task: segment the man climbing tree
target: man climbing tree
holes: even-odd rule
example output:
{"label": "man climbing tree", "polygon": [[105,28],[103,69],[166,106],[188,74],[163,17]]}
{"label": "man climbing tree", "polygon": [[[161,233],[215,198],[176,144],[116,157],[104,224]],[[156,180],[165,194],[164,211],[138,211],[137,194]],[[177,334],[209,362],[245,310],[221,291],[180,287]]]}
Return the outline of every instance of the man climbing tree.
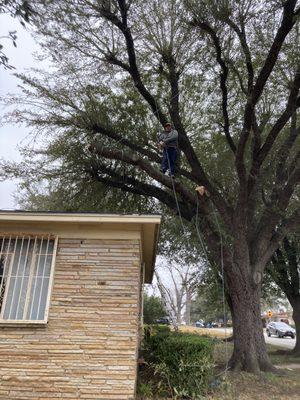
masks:
{"label": "man climbing tree", "polygon": [[163,150],[163,154],[161,170],[164,175],[168,169],[169,170],[171,178],[174,178],[175,174],[175,163],[177,158],[178,138],[178,132],[174,129],[172,129],[172,125],[169,123],[164,124],[164,131],[158,135],[158,147]]}
{"label": "man climbing tree", "polygon": [[[18,113],[11,115],[16,120],[31,125],[39,134],[46,133],[44,149],[25,152],[26,160],[19,167],[8,163],[3,166],[3,174],[25,178],[29,196],[36,196],[32,181],[46,180],[58,198],[62,192],[70,203],[82,196],[90,205],[92,200],[103,207],[110,204],[123,210],[142,205],[144,210],[180,210],[180,215],[186,222],[186,231],[191,230],[190,222],[200,221],[199,228],[210,257],[224,274],[226,287],[231,300],[234,329],[234,349],[230,362],[232,368],[255,372],[273,369],[268,357],[263,335],[260,314],[261,281],[266,265],[285,236],[300,224],[299,208],[289,206],[297,195],[300,174],[299,139],[300,75],[299,24],[300,6],[297,0],[262,2],[258,0],[233,1],[177,0],[137,2],[124,0],[100,1],[83,0],[74,4],[73,0],[35,1],[37,14],[34,18],[36,33],[53,63],[52,72],[43,72],[40,79],[23,75],[24,96],[19,99]],[[156,137],[148,137],[144,132],[155,132],[157,122],[163,126],[169,120],[178,133],[178,142],[183,154],[182,166],[177,170],[175,183],[159,171],[161,159],[153,145]],[[194,188],[203,186],[209,195],[200,202]],[[90,140],[94,141],[94,153],[87,153],[83,149]],[[188,240],[188,235],[181,232],[181,240]]]}

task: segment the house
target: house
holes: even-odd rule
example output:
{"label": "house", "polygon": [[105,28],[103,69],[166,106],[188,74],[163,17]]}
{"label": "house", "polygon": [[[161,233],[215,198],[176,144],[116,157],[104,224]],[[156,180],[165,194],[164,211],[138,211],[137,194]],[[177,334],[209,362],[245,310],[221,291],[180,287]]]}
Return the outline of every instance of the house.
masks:
{"label": "house", "polygon": [[107,215],[87,213],[9,212],[0,210],[0,399],[31,400],[61,399],[78,400],[134,399],[137,373],[137,360],[141,307],[141,292],[143,283],[150,283],[153,273],[160,221],[160,217],[153,215]]}

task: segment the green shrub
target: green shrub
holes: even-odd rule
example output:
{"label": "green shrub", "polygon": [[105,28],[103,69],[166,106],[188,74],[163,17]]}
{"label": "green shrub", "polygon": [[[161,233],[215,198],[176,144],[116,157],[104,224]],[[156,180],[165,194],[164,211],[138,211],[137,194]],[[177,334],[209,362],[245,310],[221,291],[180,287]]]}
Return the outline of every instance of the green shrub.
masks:
{"label": "green shrub", "polygon": [[137,395],[142,399],[149,399],[153,398],[153,395],[151,385],[152,384],[148,383],[139,382],[137,388]]}
{"label": "green shrub", "polygon": [[159,377],[160,386],[163,383],[169,390],[171,395],[175,398],[197,399],[201,398],[211,379],[213,367],[213,341],[207,338],[203,338],[198,335],[172,332],[165,327],[156,329],[156,327],[145,335],[144,344],[144,356],[145,360],[153,369],[155,375]]}

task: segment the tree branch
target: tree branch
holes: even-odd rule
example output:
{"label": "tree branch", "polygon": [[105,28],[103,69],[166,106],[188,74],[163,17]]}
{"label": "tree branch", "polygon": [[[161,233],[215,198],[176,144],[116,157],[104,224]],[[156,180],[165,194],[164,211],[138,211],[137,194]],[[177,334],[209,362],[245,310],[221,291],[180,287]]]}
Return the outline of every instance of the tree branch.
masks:
{"label": "tree branch", "polygon": [[[134,41],[132,37],[130,28],[128,27],[127,20],[128,7],[125,0],[118,0],[118,3],[121,15],[121,19],[118,18],[116,14],[112,13],[109,8],[103,7],[100,8],[100,13],[105,19],[109,21],[121,31],[125,39],[128,57],[129,68],[126,64],[125,70],[130,73],[133,80],[135,86],[142,96],[147,102],[149,104],[152,111],[155,116],[161,124],[165,124],[167,122],[167,118],[160,108],[156,100],[155,99],[143,84],[139,70],[137,64],[134,45]],[[125,63],[121,62],[118,62],[119,66],[121,66],[124,70]]]}
{"label": "tree branch", "polygon": [[[156,153],[131,141],[120,134],[111,129],[102,126],[98,123],[92,125],[90,129],[95,134],[99,133],[102,135],[114,140],[118,143],[127,147],[130,149],[148,157],[149,160],[158,164],[162,163],[161,162],[161,157]],[[196,183],[197,183],[197,179],[190,173],[182,168],[178,168],[178,174],[184,176],[188,179]]]}
{"label": "tree branch", "polygon": [[[153,167],[147,160],[139,158],[136,154],[130,154],[124,151],[102,147],[96,142],[93,146],[95,152],[100,155],[108,159],[119,160],[125,163],[135,166],[139,167],[142,171],[146,172],[152,178],[161,183],[172,190],[173,189],[172,180]],[[182,198],[189,202],[192,206],[196,206],[196,197],[179,182],[175,182],[174,185],[176,192],[180,194]]]}
{"label": "tree branch", "polygon": [[[100,14],[114,25],[121,31],[125,38],[129,64],[130,68],[130,74],[138,91],[150,106],[153,113],[159,121],[163,124],[167,122],[167,119],[159,107],[156,100],[146,88],[143,83],[137,64],[134,43],[130,28],[129,29],[127,18],[128,7],[125,0],[118,0],[118,3],[121,15],[121,20],[107,8],[100,8]],[[212,199],[221,213],[229,224],[231,221],[231,214],[230,209],[222,197],[212,185],[206,175],[190,142],[184,129],[179,129],[179,146],[183,151],[192,169],[192,174],[198,182],[206,187],[210,193]]]}
{"label": "tree branch", "polygon": [[267,81],[273,69],[276,62],[283,43],[286,37],[289,33],[295,24],[296,20],[294,10],[297,0],[287,0],[284,5],[283,10],[282,22],[278,30],[268,54],[264,64],[259,74],[254,86],[251,101],[253,107],[256,104],[260,97]]}
{"label": "tree branch", "polygon": [[286,107],[282,114],[277,120],[273,127],[269,133],[258,155],[257,163],[259,167],[260,166],[268,154],[272,147],[277,137],[281,131],[292,115],[295,109],[299,91],[300,87],[300,64],[295,76],[290,93]]}
{"label": "tree branch", "polygon": [[236,167],[241,185],[241,189],[240,193],[244,193],[246,189],[246,169],[244,163],[244,153],[250,132],[253,120],[254,109],[260,97],[277,60],[279,53],[286,37],[295,24],[296,20],[294,10],[297,0],[287,0],[284,5],[283,15],[281,24],[277,32],[263,66],[254,85],[251,96],[246,105],[244,115],[244,123],[242,133],[238,145],[236,155]]}
{"label": "tree branch", "polygon": [[[156,186],[144,183],[132,177],[126,176],[122,176],[106,166],[102,164],[98,165],[86,169],[86,172],[94,179],[108,186],[120,189],[125,192],[155,198],[167,206],[175,211],[178,211],[176,202],[173,196],[161,189]],[[186,220],[191,220],[193,216],[193,211],[186,205],[188,204],[178,201],[179,205],[181,214]],[[98,174],[101,173],[109,176],[110,177],[105,177]]]}
{"label": "tree branch", "polygon": [[269,261],[273,254],[279,246],[280,242],[282,241],[285,236],[291,233],[297,229],[299,229],[300,223],[300,209],[298,209],[289,217],[291,218],[286,219],[276,233],[274,233],[272,237],[268,247],[262,256],[260,260],[263,266],[264,265]]}
{"label": "tree branch", "polygon": [[228,24],[237,34],[239,38],[245,57],[246,62],[246,66],[248,73],[248,86],[247,91],[250,95],[253,87],[254,75],[252,60],[250,50],[247,41],[245,29],[244,24],[242,24],[242,28],[240,29],[237,24],[228,17],[229,18],[225,18],[225,20]]}
{"label": "tree branch", "polygon": [[222,57],[222,53],[221,46],[219,38],[214,30],[208,23],[204,22],[194,19],[191,23],[192,26],[196,26],[203,30],[209,34],[214,44],[216,52],[216,58],[221,68],[222,72],[220,75],[220,86],[222,93],[222,108],[224,123],[223,127],[227,141],[234,154],[236,151],[236,146],[231,136],[230,132],[230,128],[228,112],[228,96],[227,83],[226,85],[228,74],[228,68],[223,58]]}

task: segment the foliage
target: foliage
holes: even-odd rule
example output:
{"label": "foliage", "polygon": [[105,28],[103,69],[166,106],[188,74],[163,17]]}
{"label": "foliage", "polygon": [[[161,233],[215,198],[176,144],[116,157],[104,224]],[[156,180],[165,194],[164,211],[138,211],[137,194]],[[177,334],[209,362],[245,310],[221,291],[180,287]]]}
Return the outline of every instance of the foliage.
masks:
{"label": "foliage", "polygon": [[153,399],[153,391],[150,383],[138,382],[137,389],[137,394],[139,397],[139,398],[147,400],[149,399]]}
{"label": "foliage", "polygon": [[[266,265],[284,237],[299,225],[299,115],[300,99],[299,0],[276,1],[247,0],[243,1],[171,0],[166,1],[84,0],[77,2],[70,0],[35,0],[36,13],[33,19],[35,34],[52,65],[48,70],[19,75],[23,91],[23,95],[7,99],[18,108],[6,120],[29,125],[33,130],[35,145],[23,150],[24,161],[18,165],[8,162],[3,164],[2,176],[21,178],[26,195],[35,200],[40,193],[45,200],[49,192],[57,200],[62,191],[65,208],[93,205],[100,210],[132,210],[136,207],[149,211],[162,212],[168,222],[176,216],[190,222],[182,230],[177,223],[172,227],[180,239],[194,239],[195,220],[203,238],[208,256],[225,276],[225,282],[240,326],[248,333],[240,336],[232,362],[245,370],[265,369],[268,362],[262,333],[256,335],[255,327],[260,321],[259,299],[262,278]],[[156,146],[157,133],[168,119],[178,131],[182,160],[174,182],[159,171],[160,159]],[[194,191],[197,185],[204,185],[210,196],[201,197]],[[255,350],[256,363],[246,355],[250,347]]]}
{"label": "foliage", "polygon": [[153,295],[151,295],[151,296],[146,293],[144,293],[143,311],[143,315],[144,323],[147,324],[153,324],[158,318],[163,317],[167,314],[165,309],[162,303],[160,298]]}
{"label": "foliage", "polygon": [[[196,297],[192,303],[191,312],[191,317],[194,322],[199,319],[202,319],[206,322],[214,322],[220,319],[224,320],[223,288],[222,285],[222,277],[217,268],[212,265],[208,265],[203,271],[203,273],[198,283],[198,288]],[[226,311],[226,317],[228,320],[228,307],[225,303]],[[227,302],[226,296],[224,301]]]}
{"label": "foliage", "polygon": [[[32,6],[30,1],[26,0],[0,0],[0,14],[8,14],[15,18],[17,17],[22,25],[25,26],[25,22],[29,22],[29,19],[33,12]],[[0,65],[7,69],[15,68],[8,63],[8,58],[3,51],[3,46],[0,42]],[[11,40],[14,46],[17,47],[17,41],[16,43],[17,36],[16,31],[10,31],[6,37],[1,37],[1,39],[7,39]]]}
{"label": "foliage", "polygon": [[297,297],[300,298],[300,253],[299,236],[289,237],[285,237],[281,246],[276,251],[271,259],[267,269],[267,272],[269,276],[286,295],[290,302],[292,303]]}
{"label": "foliage", "polygon": [[212,375],[213,363],[213,342],[207,338],[203,338],[198,335],[172,332],[164,330],[160,330],[146,335],[144,341],[144,356],[145,360],[153,368],[154,372],[159,378],[160,384],[168,389],[174,398],[196,399],[201,397],[207,388]]}
{"label": "foliage", "polygon": [[293,309],[293,317],[296,329],[296,343],[293,351],[298,354],[300,354],[300,253],[299,236],[291,236],[289,237],[285,237],[281,246],[276,251],[272,257],[267,269],[268,278],[272,280],[277,286],[286,296]]}

